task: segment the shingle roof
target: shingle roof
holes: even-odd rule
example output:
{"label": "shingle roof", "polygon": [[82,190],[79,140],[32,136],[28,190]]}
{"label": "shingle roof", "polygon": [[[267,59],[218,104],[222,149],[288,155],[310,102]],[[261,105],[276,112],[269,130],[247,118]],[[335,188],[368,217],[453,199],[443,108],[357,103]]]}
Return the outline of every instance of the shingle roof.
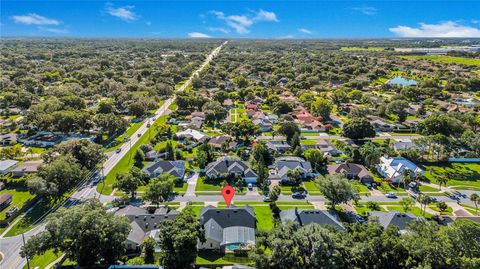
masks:
{"label": "shingle roof", "polygon": [[380,212],[382,211],[371,211],[373,212],[369,212],[370,219],[374,219],[379,222],[379,223],[382,227],[386,228],[392,225],[398,226],[397,227],[401,230],[406,230],[409,224],[415,221],[419,220],[421,219],[417,217],[412,213],[402,213],[398,211]]}
{"label": "shingle roof", "polygon": [[19,161],[11,160],[2,160],[4,161],[0,161],[0,171],[4,171],[9,169],[16,165],[18,162]]}
{"label": "shingle roof", "polygon": [[343,164],[327,165],[327,169],[330,174],[339,173],[351,174],[359,177],[360,178],[368,177],[372,177],[368,171],[364,166],[358,164],[350,163],[347,163]]}
{"label": "shingle roof", "polygon": [[287,210],[282,210],[280,213],[280,217],[283,222],[290,220],[295,221],[301,225],[307,225],[312,223],[316,223],[323,226],[330,226],[336,229],[344,230],[344,227],[338,216],[338,215],[335,211],[323,210],[318,210],[296,209],[291,209]]}
{"label": "shingle roof", "polygon": [[248,173],[250,177],[255,177],[257,176],[255,172],[249,168],[248,163],[239,159],[239,158],[231,156],[227,156],[216,159],[217,160],[208,164],[205,170],[208,176],[215,176],[220,174],[239,173]]}
{"label": "shingle roof", "polygon": [[182,160],[178,161],[173,161],[159,160],[159,161],[152,163],[148,164],[145,168],[143,168],[144,171],[151,176],[155,173],[161,174],[162,173],[167,173],[177,178],[183,178],[185,171],[185,161]]}

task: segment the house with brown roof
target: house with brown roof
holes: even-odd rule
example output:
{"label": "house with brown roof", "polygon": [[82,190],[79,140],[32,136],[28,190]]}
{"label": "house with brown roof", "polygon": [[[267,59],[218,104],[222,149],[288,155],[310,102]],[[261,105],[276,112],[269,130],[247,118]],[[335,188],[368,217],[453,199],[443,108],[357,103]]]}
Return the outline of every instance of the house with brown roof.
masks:
{"label": "house with brown roof", "polygon": [[10,193],[2,193],[4,194],[0,194],[0,210],[2,210],[10,205],[12,201],[13,197],[14,196]]}
{"label": "house with brown roof", "polygon": [[11,170],[13,178],[14,177],[20,177],[26,174],[28,174],[37,173],[39,168],[43,163],[43,161],[42,160],[38,160],[36,161],[26,161],[18,165],[14,168]]}
{"label": "house with brown roof", "polygon": [[374,181],[373,177],[364,166],[358,164],[350,163],[345,163],[341,164],[327,165],[327,170],[329,174],[333,174],[340,173],[344,174],[347,178],[352,179],[358,179],[361,183],[365,184],[366,183],[373,183]]}

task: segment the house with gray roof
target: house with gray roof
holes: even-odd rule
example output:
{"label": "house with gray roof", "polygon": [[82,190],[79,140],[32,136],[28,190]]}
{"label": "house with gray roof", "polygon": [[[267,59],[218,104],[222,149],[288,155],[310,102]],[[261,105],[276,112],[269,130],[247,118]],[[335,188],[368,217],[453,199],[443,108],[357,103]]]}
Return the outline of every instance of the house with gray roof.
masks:
{"label": "house with gray roof", "polygon": [[329,226],[338,230],[345,230],[344,226],[336,212],[332,210],[322,210],[300,209],[296,208],[294,209],[282,210],[280,213],[280,218],[283,224],[288,221],[293,221],[297,223],[301,226],[308,225],[312,223],[315,223],[325,227]]}
{"label": "house with gray roof", "polygon": [[18,162],[19,161],[13,160],[8,159],[6,160],[0,160],[0,174],[2,174],[4,175],[8,173],[13,169],[15,168]]}
{"label": "house with gray roof", "polygon": [[0,135],[0,145],[3,146],[10,146],[16,144],[18,140],[18,137],[16,133],[10,132],[11,133],[1,134]]}
{"label": "house with gray roof", "polygon": [[129,219],[131,228],[132,228],[124,244],[128,251],[140,251],[140,246],[147,237],[151,237],[158,240],[158,234],[161,222],[170,219],[170,220],[175,219],[179,212],[165,208],[166,207],[157,208],[154,213],[150,213],[144,208],[129,205],[116,211],[114,215],[123,216]]}
{"label": "house with gray roof", "polygon": [[183,179],[185,174],[185,166],[186,162],[182,160],[175,161],[159,160],[158,161],[147,164],[142,170],[147,173],[148,177],[152,178],[157,177],[162,174],[165,173],[169,174],[178,179]]}
{"label": "house with gray roof", "polygon": [[284,140],[270,140],[266,142],[266,144],[267,148],[275,152],[282,153],[284,153],[290,150],[291,146]]}
{"label": "house with gray roof", "polygon": [[287,175],[288,171],[296,169],[300,170],[303,178],[307,178],[315,176],[312,169],[311,163],[300,157],[294,156],[285,156],[276,158],[272,168],[270,170],[270,179],[278,179],[284,182],[289,182],[291,179]]}
{"label": "house with gray roof", "polygon": [[412,213],[405,213],[393,210],[393,211],[386,212],[378,211],[374,211],[368,212],[369,216],[369,221],[376,221],[385,229],[393,225],[399,228],[401,233],[407,232],[407,229],[410,224],[416,221],[420,221],[423,219],[416,216]]}
{"label": "house with gray roof", "polygon": [[217,159],[216,161],[209,163],[205,169],[206,176],[213,179],[225,176],[233,176],[240,177],[245,180],[246,183],[257,183],[257,174],[251,169],[246,161],[243,161],[237,157],[229,156],[225,156]]}
{"label": "house with gray roof", "polygon": [[201,209],[199,217],[200,224],[204,227],[206,241],[204,243],[198,242],[198,249],[208,250],[227,251],[232,251],[239,248],[249,247],[255,245],[255,229],[256,221],[253,208],[247,205],[241,208],[233,207],[220,209],[210,206]]}

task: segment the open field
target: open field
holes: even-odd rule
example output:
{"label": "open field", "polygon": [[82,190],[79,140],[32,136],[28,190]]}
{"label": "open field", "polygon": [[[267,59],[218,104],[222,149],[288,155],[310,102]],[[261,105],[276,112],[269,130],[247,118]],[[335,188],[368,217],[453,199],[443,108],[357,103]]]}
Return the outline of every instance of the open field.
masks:
{"label": "open field", "polygon": [[470,65],[476,66],[480,66],[480,59],[469,58],[440,55],[429,55],[427,56],[401,56],[401,58],[410,59],[424,59],[429,60],[434,62],[438,62],[451,64]]}
{"label": "open field", "polygon": [[480,190],[480,164],[468,163],[437,163],[433,164],[422,164],[426,172],[425,175],[426,178],[433,183],[439,184],[437,180],[438,176],[444,176],[448,173],[450,179],[446,185],[456,188],[454,189],[467,189]]}

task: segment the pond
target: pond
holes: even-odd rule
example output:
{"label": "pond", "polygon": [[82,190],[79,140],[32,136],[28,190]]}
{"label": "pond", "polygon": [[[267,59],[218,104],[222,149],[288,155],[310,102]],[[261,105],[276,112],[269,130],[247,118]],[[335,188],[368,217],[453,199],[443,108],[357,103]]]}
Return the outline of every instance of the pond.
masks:
{"label": "pond", "polygon": [[398,85],[403,86],[403,87],[416,85],[418,83],[414,80],[410,80],[405,78],[401,76],[396,76],[394,77],[388,81],[388,84],[394,85]]}

